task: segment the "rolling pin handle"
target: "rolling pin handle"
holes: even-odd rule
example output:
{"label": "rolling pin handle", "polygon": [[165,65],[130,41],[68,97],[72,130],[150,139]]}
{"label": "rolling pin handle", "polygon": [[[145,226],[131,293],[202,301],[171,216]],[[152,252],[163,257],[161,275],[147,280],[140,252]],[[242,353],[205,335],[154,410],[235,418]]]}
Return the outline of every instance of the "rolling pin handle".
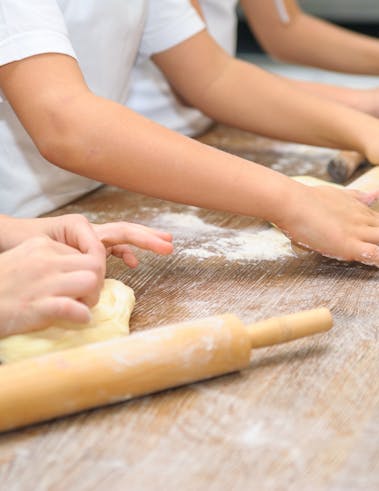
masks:
{"label": "rolling pin handle", "polygon": [[317,309],[304,311],[285,316],[273,318],[249,325],[247,329],[251,343],[252,349],[264,347],[287,342],[307,336],[327,331],[333,326],[333,320],[330,311],[326,308],[321,308]]}
{"label": "rolling pin handle", "polygon": [[356,152],[350,151],[341,151],[329,162],[327,170],[329,174],[335,182],[339,183],[343,183],[347,181],[354,173],[360,166],[367,162],[365,158],[360,154]]}

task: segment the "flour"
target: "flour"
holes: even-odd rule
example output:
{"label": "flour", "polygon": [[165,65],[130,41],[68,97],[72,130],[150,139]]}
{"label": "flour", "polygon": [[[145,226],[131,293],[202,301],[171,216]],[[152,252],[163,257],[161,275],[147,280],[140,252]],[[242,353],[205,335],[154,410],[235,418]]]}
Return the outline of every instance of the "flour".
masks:
{"label": "flour", "polygon": [[[200,260],[205,260],[217,257],[223,258],[228,261],[272,261],[287,257],[296,256],[291,247],[290,240],[279,231],[269,225],[248,227],[241,230],[217,226],[206,222],[199,216],[201,212],[197,207],[188,206],[185,212],[162,212],[157,208],[146,207],[143,211],[149,211],[156,214],[150,221],[138,220],[148,226],[171,232],[174,237],[176,253],[182,256],[195,257]],[[88,211],[83,213],[91,222],[100,222],[125,219],[118,213],[110,214],[111,210],[94,212]]]}
{"label": "flour", "polygon": [[153,225],[173,232],[176,245],[176,252],[183,256],[191,256],[201,260],[217,257],[221,257],[228,261],[270,261],[295,255],[291,247],[291,242],[286,236],[276,229],[267,225],[259,227],[248,227],[241,230],[216,226],[205,222],[193,212],[189,213],[163,213],[154,218]]}
{"label": "flour", "polygon": [[202,219],[197,216],[193,214],[187,213],[162,213],[154,219],[154,224],[156,224],[160,227],[168,229],[179,229],[183,232],[208,232],[212,232],[219,231],[220,227],[205,223]]}

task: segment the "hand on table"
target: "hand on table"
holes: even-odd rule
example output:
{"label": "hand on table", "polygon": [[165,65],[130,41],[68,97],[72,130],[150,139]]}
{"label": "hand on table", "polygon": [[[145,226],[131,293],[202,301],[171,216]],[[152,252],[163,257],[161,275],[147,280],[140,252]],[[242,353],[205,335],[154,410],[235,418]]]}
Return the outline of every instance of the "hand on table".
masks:
{"label": "hand on table", "polygon": [[379,192],[363,193],[359,191],[341,190],[326,186],[311,187],[300,185],[296,193],[292,194],[288,206],[291,211],[282,219],[277,220],[276,224],[284,231],[292,241],[300,245],[318,252],[325,256],[347,261],[357,261],[365,264],[379,266],[379,213],[372,210],[367,206],[379,198]]}

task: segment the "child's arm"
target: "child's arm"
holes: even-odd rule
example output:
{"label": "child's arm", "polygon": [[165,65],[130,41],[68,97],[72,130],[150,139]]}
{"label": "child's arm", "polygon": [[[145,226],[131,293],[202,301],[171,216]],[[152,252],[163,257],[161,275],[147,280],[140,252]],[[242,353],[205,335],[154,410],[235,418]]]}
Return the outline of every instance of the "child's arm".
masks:
{"label": "child's arm", "polygon": [[[295,0],[281,0],[288,18],[288,22],[283,22],[274,2],[263,2],[255,0],[242,0],[241,2],[250,26],[266,50],[272,57],[285,61],[337,71],[373,75],[379,74],[379,40],[352,32],[306,14],[299,7]],[[377,117],[379,116],[379,90],[375,88],[362,90],[336,86],[330,84],[296,80],[287,80],[295,87],[349,106]]]}
{"label": "child's arm", "polygon": [[[267,168],[222,152],[172,132],[137,115],[123,106],[96,96],[88,90],[76,62],[68,56],[53,54],[32,57],[0,68],[0,86],[26,129],[43,155],[54,164],[73,172],[128,189],[169,200],[246,215],[261,217],[282,227],[294,240],[326,255],[372,263],[379,266],[379,217],[356,198],[343,191],[321,188],[309,188]],[[368,130],[375,136],[379,133],[378,123],[370,118],[346,109],[343,115],[356,117],[357,129],[348,120],[342,129],[332,123],[329,132],[336,126],[339,137],[359,141],[358,150],[364,145]],[[276,121],[273,113],[267,119],[267,123]],[[356,132],[356,139],[349,134]],[[356,147],[353,142],[347,146]],[[213,89],[209,88],[209,97]]]}
{"label": "child's arm", "polygon": [[340,105],[298,90],[285,80],[266,72],[255,66],[232,58],[220,48],[207,32],[203,31],[184,42],[164,52],[155,55],[153,59],[162,70],[178,94],[192,106],[197,108],[214,120],[246,130],[281,139],[316,145],[355,150],[366,155],[373,162],[379,163],[379,148],[375,141],[379,126],[379,122],[374,118]]}
{"label": "child's arm", "polygon": [[288,15],[288,21],[281,20],[274,1],[248,0],[241,0],[241,4],[251,27],[264,48],[275,58],[290,62],[318,67],[324,69],[352,73],[372,75],[379,75],[379,40],[347,30],[307,14],[301,10],[296,0],[281,0]]}
{"label": "child's arm", "polygon": [[0,215],[0,253],[14,247],[31,238],[42,236],[46,236],[51,239],[76,249],[83,254],[89,255],[97,265],[99,289],[101,288],[105,271],[105,246],[107,255],[114,255],[124,260],[125,264],[134,268],[139,264],[129,245],[164,255],[170,254],[173,250],[171,234],[134,223],[122,222],[117,222],[101,224],[91,224],[84,216],[77,214],[71,214],[54,217],[30,219],[21,219]]}

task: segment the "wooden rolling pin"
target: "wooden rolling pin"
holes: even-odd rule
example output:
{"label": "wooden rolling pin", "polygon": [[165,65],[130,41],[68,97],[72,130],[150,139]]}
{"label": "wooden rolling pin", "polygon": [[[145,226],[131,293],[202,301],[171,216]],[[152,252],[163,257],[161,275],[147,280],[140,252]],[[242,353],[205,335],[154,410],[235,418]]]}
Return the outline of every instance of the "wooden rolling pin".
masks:
{"label": "wooden rolling pin", "polygon": [[364,156],[356,152],[352,151],[341,151],[328,163],[328,172],[329,174],[335,182],[342,183],[346,182],[354,173],[360,166],[367,162]]}
{"label": "wooden rolling pin", "polygon": [[323,308],[271,319],[246,326],[235,315],[227,314],[144,331],[129,336],[26,360],[0,367],[0,431],[8,430],[78,412],[83,410],[130,399],[135,397],[237,371],[248,367],[252,349],[285,342],[328,330],[332,327],[332,318],[328,309]]}

